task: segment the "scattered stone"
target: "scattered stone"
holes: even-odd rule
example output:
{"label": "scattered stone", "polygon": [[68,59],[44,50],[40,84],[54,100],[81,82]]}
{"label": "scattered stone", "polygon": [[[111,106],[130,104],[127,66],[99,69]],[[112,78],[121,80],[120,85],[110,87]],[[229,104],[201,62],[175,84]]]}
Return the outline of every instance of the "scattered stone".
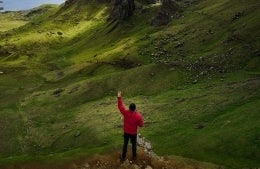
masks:
{"label": "scattered stone", "polygon": [[63,77],[64,76],[64,72],[60,71],[57,73],[57,77],[58,79]]}
{"label": "scattered stone", "polygon": [[151,166],[147,165],[145,169],[153,169]]}
{"label": "scattered stone", "polygon": [[243,16],[243,12],[239,12],[237,13],[233,16],[231,20],[234,21],[238,20],[239,19]]}
{"label": "scattered stone", "polygon": [[180,48],[184,46],[184,42],[178,42],[178,44],[174,47],[176,48]]}
{"label": "scattered stone", "polygon": [[66,123],[63,127],[63,129],[67,128],[68,126]]}
{"label": "scattered stone", "polygon": [[126,159],[121,165],[121,167],[126,167],[124,168],[130,167],[130,163],[128,159]]}
{"label": "scattered stone", "polygon": [[122,124],[115,124],[115,128],[122,128]]}
{"label": "scattered stone", "polygon": [[230,120],[226,120],[228,121],[225,121],[223,125],[220,127],[222,128],[229,124],[230,123],[232,122]]}
{"label": "scattered stone", "polygon": [[78,130],[74,136],[75,137],[79,137],[81,134],[80,130],[79,132]]}
{"label": "scattered stone", "polygon": [[90,165],[87,163],[85,163],[84,166],[86,168],[90,168]]}
{"label": "scattered stone", "polygon": [[78,91],[79,87],[81,86],[78,85],[74,87],[67,93],[71,93],[70,94],[75,92]]}
{"label": "scattered stone", "polygon": [[53,95],[57,97],[61,95],[60,94],[65,90],[60,88],[58,89],[57,89],[53,92],[52,96]]}
{"label": "scattered stone", "polygon": [[64,34],[61,32],[57,32],[58,35],[61,36]]}
{"label": "scattered stone", "polygon": [[146,33],[144,37],[145,40],[146,38],[146,40],[151,38],[149,34]]}
{"label": "scattered stone", "polygon": [[173,67],[169,69],[171,70],[169,71],[175,71],[177,69]]}
{"label": "scattered stone", "polygon": [[210,28],[207,33],[208,34],[214,34],[214,33]]}
{"label": "scattered stone", "polygon": [[205,127],[203,124],[197,124],[195,127],[195,129],[201,129]]}
{"label": "scattered stone", "polygon": [[196,79],[194,80],[193,80],[192,84],[194,84],[198,83],[198,80]]}
{"label": "scattered stone", "polygon": [[133,169],[141,169],[141,167],[135,164],[133,165]]}
{"label": "scattered stone", "polygon": [[150,156],[155,157],[159,157],[153,152],[151,143],[143,137],[142,138],[141,134],[138,134],[137,137],[137,145],[144,148],[144,152],[145,152]]}
{"label": "scattered stone", "polygon": [[256,56],[260,56],[260,51],[259,50],[255,50],[254,53]]}
{"label": "scattered stone", "polygon": [[147,142],[145,142],[145,146],[147,150],[151,151],[152,149],[151,143]]}

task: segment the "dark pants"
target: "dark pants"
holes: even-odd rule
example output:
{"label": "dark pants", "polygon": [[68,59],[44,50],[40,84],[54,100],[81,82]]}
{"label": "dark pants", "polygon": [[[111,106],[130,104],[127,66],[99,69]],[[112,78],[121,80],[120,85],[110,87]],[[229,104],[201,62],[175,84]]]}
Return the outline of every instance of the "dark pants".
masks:
{"label": "dark pants", "polygon": [[137,134],[131,135],[133,134],[124,133],[124,142],[123,146],[122,159],[125,159],[126,158],[127,148],[129,140],[130,139],[132,146],[132,154],[133,158],[136,158],[137,140]]}

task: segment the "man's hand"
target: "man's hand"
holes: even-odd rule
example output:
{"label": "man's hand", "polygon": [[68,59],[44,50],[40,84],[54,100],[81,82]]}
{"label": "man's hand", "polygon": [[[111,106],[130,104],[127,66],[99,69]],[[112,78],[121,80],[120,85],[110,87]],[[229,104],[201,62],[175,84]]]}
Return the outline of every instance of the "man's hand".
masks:
{"label": "man's hand", "polygon": [[121,97],[122,96],[122,92],[120,91],[118,91],[117,97]]}

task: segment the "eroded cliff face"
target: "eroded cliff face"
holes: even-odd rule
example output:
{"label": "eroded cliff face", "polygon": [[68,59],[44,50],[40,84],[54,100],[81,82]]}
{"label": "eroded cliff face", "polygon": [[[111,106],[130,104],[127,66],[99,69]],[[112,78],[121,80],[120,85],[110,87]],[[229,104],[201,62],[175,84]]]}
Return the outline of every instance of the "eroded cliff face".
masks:
{"label": "eroded cliff face", "polygon": [[112,3],[112,7],[110,17],[111,20],[124,20],[132,16],[135,9],[135,5],[134,0],[114,0],[110,3]]}

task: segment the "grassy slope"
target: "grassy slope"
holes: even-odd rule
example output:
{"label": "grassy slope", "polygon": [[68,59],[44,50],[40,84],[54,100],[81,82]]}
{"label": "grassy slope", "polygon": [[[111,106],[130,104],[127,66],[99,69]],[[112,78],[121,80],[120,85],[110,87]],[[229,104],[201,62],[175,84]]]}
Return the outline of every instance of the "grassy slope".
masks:
{"label": "grassy slope", "polygon": [[[259,6],[256,1],[244,1],[220,0],[216,1],[204,0],[198,4],[185,10],[184,16],[165,27],[151,27],[147,23],[156,7],[148,8],[144,14],[139,14],[110,31],[115,24],[107,25],[103,17],[106,13],[106,6],[94,3],[75,5],[54,15],[52,11],[43,16],[36,18],[27,25],[13,31],[13,35],[5,37],[3,33],[0,43],[3,49],[12,52],[6,57],[1,57],[1,88],[0,117],[1,139],[0,144],[2,163],[18,160],[31,159],[34,154],[40,159],[64,159],[75,155],[96,153],[106,151],[121,145],[121,130],[117,127],[121,122],[116,108],[115,95],[117,90],[122,90],[125,94],[126,105],[132,101],[136,102],[140,111],[144,114],[145,120],[148,124],[140,133],[151,140],[156,152],[161,155],[177,155],[234,167],[254,167],[259,166],[259,105],[259,58],[256,52],[259,47],[259,40],[255,37],[259,36],[258,24],[259,14],[255,9]],[[232,17],[239,12],[243,12],[242,17],[232,22]],[[169,54],[167,58],[158,54],[164,48]],[[205,125],[204,129],[194,129],[199,124]],[[58,89],[62,89],[59,97],[54,95]],[[175,65],[158,63],[159,62],[168,63],[174,61]],[[62,31],[62,36],[56,33]],[[192,84],[194,80],[199,83]]]}
{"label": "grassy slope", "polygon": [[20,11],[16,12],[1,12],[0,15],[1,24],[0,28],[0,32],[4,32],[12,29],[20,27],[28,23],[29,19],[25,16],[27,12],[25,11]]}

